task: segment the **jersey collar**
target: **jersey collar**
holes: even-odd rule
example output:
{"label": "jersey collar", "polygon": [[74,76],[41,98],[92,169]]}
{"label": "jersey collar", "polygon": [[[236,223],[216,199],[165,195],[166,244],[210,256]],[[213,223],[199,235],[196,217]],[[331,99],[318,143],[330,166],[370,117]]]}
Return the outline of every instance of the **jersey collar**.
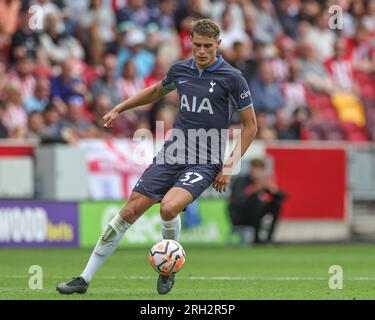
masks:
{"label": "jersey collar", "polygon": [[[206,71],[210,71],[210,72],[214,71],[219,68],[219,67],[224,61],[223,57],[220,55],[219,55],[216,57],[217,59],[214,64],[204,69]],[[198,69],[195,62],[195,60],[193,57],[192,62],[190,67],[193,69]]]}

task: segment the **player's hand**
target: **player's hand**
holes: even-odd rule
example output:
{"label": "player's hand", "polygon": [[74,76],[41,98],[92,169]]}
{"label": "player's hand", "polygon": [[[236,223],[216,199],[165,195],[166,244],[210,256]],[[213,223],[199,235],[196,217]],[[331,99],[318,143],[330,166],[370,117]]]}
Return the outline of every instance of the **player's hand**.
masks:
{"label": "player's hand", "polygon": [[224,175],[223,171],[222,169],[216,177],[212,185],[212,186],[217,192],[221,193],[226,191],[227,187],[229,184],[232,176],[230,175]]}
{"label": "player's hand", "polygon": [[116,108],[113,108],[113,109],[103,116],[104,126],[104,127],[109,128],[111,127],[113,122],[117,117],[119,113]]}

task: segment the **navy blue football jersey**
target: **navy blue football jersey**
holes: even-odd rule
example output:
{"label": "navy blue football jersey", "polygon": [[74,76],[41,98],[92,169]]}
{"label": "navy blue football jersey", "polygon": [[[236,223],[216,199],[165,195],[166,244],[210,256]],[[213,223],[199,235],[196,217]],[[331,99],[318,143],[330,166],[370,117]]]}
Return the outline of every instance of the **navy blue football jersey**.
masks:
{"label": "navy blue football jersey", "polygon": [[172,65],[161,83],[164,89],[169,91],[177,89],[180,98],[179,109],[175,122],[172,135],[166,141],[162,149],[157,156],[157,161],[175,163],[217,163],[222,164],[225,148],[225,144],[232,114],[236,110],[240,112],[253,106],[251,95],[247,82],[241,72],[233,67],[219,55],[214,64],[204,69],[197,68],[194,58],[180,61]]}

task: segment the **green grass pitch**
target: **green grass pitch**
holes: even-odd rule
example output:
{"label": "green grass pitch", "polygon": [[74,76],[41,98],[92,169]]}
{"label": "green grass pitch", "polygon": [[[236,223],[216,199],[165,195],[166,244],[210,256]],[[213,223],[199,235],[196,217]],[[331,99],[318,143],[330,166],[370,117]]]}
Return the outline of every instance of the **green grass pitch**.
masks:
{"label": "green grass pitch", "polygon": [[[341,245],[298,245],[294,246],[286,245],[242,248],[208,248],[186,247],[187,262],[181,272],[177,274],[175,288],[167,296],[159,296],[156,291],[157,274],[149,264],[147,249],[119,249],[107,261],[90,284],[88,292],[83,295],[64,296],[57,293],[55,289],[57,283],[67,280],[80,273],[89,257],[91,249],[0,249],[0,299],[121,299],[125,300],[182,299],[329,299],[375,299],[375,245],[365,244],[343,244]],[[40,265],[43,269],[43,289],[33,291],[29,287],[29,269],[30,265]],[[329,268],[333,265],[340,265],[343,271],[343,289],[329,289]]]}

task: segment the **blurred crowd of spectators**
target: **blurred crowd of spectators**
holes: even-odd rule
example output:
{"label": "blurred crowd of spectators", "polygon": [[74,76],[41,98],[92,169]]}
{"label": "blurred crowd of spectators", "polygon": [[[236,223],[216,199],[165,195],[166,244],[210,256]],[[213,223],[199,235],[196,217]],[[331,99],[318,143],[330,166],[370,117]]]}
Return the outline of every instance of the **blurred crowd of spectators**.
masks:
{"label": "blurred crowd of spectators", "polygon": [[[242,71],[249,83],[258,121],[258,138],[269,142],[276,139],[369,141],[375,139],[375,0],[279,0],[158,0],[0,0],[0,138],[17,138],[72,142],[83,138],[131,137],[138,128],[155,129],[155,120],[163,120],[166,131],[172,127],[177,110],[178,97],[175,91],[155,104],[134,109],[123,113],[110,130],[103,128],[102,116],[115,105],[142,89],[161,80],[173,62],[191,57],[190,27],[192,21],[202,18],[212,18],[222,26],[220,52],[228,62]],[[36,11],[28,9],[35,4],[43,14],[42,28],[38,27]],[[342,8],[337,21],[328,7],[335,4]],[[232,127],[241,126],[238,115],[233,115]],[[338,26],[343,28],[329,28],[330,23]]]}

